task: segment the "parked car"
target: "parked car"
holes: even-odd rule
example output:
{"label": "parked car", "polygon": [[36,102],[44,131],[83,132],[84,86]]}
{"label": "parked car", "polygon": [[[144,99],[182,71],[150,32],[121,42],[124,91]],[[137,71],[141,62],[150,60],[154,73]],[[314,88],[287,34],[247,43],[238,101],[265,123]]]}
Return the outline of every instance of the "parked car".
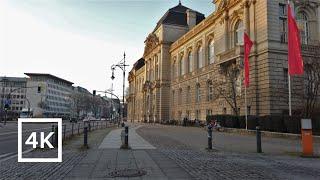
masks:
{"label": "parked car", "polygon": [[78,122],[77,118],[70,118],[70,123],[77,123]]}
{"label": "parked car", "polygon": [[86,121],[90,121],[97,120],[93,117],[90,116],[83,119],[84,123]]}

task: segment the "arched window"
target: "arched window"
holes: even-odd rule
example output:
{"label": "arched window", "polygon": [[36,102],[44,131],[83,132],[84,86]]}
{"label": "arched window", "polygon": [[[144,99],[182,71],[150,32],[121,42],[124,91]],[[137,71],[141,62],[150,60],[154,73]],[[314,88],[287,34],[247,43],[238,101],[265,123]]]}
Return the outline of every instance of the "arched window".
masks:
{"label": "arched window", "polygon": [[208,45],[208,60],[209,64],[213,64],[215,60],[215,55],[214,42],[215,41],[211,40]]}
{"label": "arched window", "polygon": [[202,51],[202,47],[200,46],[197,51],[197,67],[198,69],[203,67],[203,57],[202,59],[203,56]]}
{"label": "arched window", "polygon": [[308,44],[309,34],[308,19],[305,13],[304,12],[301,12],[297,13],[297,21],[298,27],[300,31],[301,41],[302,44]]}
{"label": "arched window", "polygon": [[189,72],[192,72],[193,70],[193,66],[192,55],[191,50],[188,55],[188,60]]}
{"label": "arched window", "polygon": [[213,85],[212,81],[209,81],[207,84],[207,101],[212,101],[213,99]]}
{"label": "arched window", "polygon": [[179,70],[180,76],[184,74],[184,64],[183,57],[181,57],[179,61]]}
{"label": "arched window", "polygon": [[238,21],[235,26],[235,33],[234,35],[235,45],[243,45],[243,41],[244,29],[243,21]]}

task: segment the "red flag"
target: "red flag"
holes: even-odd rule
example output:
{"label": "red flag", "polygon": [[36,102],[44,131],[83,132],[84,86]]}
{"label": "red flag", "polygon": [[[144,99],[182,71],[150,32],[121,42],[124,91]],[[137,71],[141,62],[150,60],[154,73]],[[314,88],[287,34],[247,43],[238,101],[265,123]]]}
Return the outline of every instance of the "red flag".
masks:
{"label": "red flag", "polygon": [[301,54],[301,46],[299,30],[291,9],[290,4],[288,4],[288,65],[289,75],[302,75],[304,72],[302,55]]}
{"label": "red flag", "polygon": [[253,45],[253,43],[250,39],[250,37],[246,34],[248,33],[244,33],[244,65],[245,77],[244,81],[245,87],[249,87],[250,80],[249,75],[250,70],[249,57],[251,49]]}

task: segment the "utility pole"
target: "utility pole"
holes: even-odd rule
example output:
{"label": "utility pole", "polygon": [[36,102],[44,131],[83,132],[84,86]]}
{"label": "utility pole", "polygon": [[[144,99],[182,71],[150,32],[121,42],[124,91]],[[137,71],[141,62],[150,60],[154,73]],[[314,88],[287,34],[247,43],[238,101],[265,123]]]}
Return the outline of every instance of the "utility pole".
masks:
{"label": "utility pole", "polygon": [[111,66],[112,74],[111,79],[113,80],[115,79],[114,72],[117,66],[119,68],[123,71],[123,90],[122,105],[120,105],[122,117],[122,121],[124,121],[124,110],[125,94],[125,76],[126,66],[130,66],[126,64],[126,55],[124,52],[123,59],[121,61],[116,64]]}

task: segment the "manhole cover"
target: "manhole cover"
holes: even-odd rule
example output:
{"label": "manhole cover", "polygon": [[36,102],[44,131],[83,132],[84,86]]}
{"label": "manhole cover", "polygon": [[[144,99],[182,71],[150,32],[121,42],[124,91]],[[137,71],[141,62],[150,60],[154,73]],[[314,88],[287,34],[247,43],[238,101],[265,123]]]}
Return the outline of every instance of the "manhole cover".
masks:
{"label": "manhole cover", "polygon": [[138,177],[146,175],[147,173],[146,171],[139,169],[124,169],[120,170],[116,170],[110,173],[109,174],[110,177]]}

